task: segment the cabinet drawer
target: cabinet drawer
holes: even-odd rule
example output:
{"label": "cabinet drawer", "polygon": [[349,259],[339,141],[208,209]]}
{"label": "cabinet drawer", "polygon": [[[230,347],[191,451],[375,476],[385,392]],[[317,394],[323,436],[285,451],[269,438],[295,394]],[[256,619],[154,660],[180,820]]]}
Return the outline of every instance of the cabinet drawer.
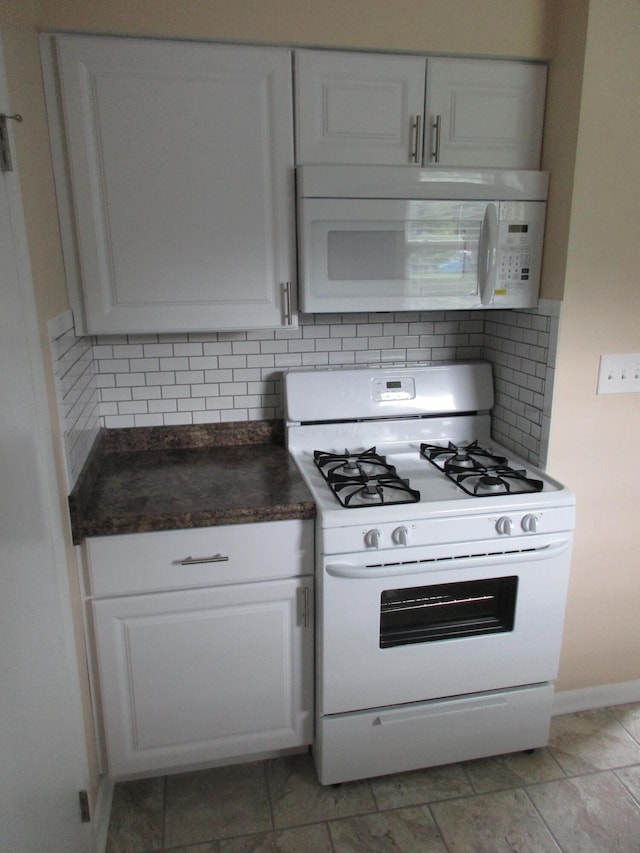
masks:
{"label": "cabinet drawer", "polygon": [[308,520],[289,520],[283,521],[221,526],[183,530],[121,535],[86,539],[84,550],[88,595],[103,596],[244,582],[297,576],[313,572],[313,522]]}

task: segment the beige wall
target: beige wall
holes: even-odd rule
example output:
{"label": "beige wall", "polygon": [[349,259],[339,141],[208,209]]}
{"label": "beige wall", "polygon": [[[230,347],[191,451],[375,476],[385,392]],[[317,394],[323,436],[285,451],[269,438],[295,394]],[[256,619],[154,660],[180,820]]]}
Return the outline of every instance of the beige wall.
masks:
{"label": "beige wall", "polygon": [[591,0],[590,7],[566,268],[565,294],[552,425],[550,469],[576,489],[578,520],[560,682],[564,688],[640,679],[640,560],[638,543],[640,496],[640,395],[595,395],[599,356],[604,353],[640,352],[640,268],[638,262],[640,240],[640,3],[636,0]]}
{"label": "beige wall", "polygon": [[550,173],[550,201],[547,212],[545,249],[543,261],[541,296],[552,299],[562,298],[567,254],[567,239],[571,209],[575,161],[577,146],[589,0],[564,0],[551,5],[548,23],[550,35],[550,56],[544,137],[543,142],[542,167]]}
{"label": "beige wall", "polygon": [[[547,296],[565,295],[552,432],[550,470],[576,490],[578,504],[578,522],[560,688],[579,687],[640,678],[640,565],[633,546],[640,479],[637,444],[640,424],[640,397],[596,397],[595,388],[598,358],[602,352],[640,351],[640,286],[637,260],[640,214],[638,207],[638,127],[640,3],[632,0],[344,0],[127,0],[2,0],[0,16],[12,109],[24,113],[26,122],[15,129],[39,316],[45,321],[67,307],[50,166],[35,28],[53,28],[132,34],[483,55],[552,58],[544,158],[553,175],[543,293]],[[605,482],[604,463],[616,471],[616,489]]]}
{"label": "beige wall", "polygon": [[386,0],[214,0],[108,0],[39,0],[39,22],[41,26],[133,34],[168,35],[192,38],[402,50],[480,54],[542,58],[547,55],[545,13],[548,0]]}

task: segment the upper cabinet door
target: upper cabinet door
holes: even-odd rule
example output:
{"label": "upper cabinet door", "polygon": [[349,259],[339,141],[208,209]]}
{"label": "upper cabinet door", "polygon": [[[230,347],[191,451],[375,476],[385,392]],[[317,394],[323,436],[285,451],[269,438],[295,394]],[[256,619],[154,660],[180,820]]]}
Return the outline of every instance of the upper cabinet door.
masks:
{"label": "upper cabinet door", "polygon": [[421,162],[426,62],[425,58],[304,50],[295,53],[296,125],[297,164],[317,163],[404,164]]}
{"label": "upper cabinet door", "polygon": [[291,53],[286,50],[102,37],[56,36],[55,41],[70,183],[69,200],[75,226],[73,257],[82,295],[86,333],[187,331],[287,326],[294,322],[292,301],[295,253]]}
{"label": "upper cabinet door", "polygon": [[425,165],[474,166],[539,170],[546,89],[546,66],[526,62],[455,59],[429,59],[427,78],[427,131],[425,135]]}

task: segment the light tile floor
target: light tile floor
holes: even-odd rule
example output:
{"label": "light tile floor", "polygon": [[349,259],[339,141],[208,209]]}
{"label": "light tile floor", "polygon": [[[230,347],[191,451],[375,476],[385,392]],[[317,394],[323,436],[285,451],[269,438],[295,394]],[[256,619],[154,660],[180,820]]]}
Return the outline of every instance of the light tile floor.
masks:
{"label": "light tile floor", "polygon": [[310,754],[255,763],[116,784],[106,853],[336,853],[502,853],[548,853],[640,853],[640,703],[560,716],[553,719],[549,746],[531,754],[519,753],[328,787],[318,785]]}

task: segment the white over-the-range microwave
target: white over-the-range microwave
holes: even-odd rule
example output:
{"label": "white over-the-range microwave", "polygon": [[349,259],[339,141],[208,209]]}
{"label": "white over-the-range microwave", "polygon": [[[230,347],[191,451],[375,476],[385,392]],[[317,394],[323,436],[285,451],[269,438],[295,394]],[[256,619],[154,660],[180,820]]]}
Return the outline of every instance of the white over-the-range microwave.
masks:
{"label": "white over-the-range microwave", "polygon": [[538,300],[548,182],[548,173],[529,171],[372,166],[302,166],[297,169],[298,235],[301,310],[307,313],[405,311],[457,309],[533,308]]}

